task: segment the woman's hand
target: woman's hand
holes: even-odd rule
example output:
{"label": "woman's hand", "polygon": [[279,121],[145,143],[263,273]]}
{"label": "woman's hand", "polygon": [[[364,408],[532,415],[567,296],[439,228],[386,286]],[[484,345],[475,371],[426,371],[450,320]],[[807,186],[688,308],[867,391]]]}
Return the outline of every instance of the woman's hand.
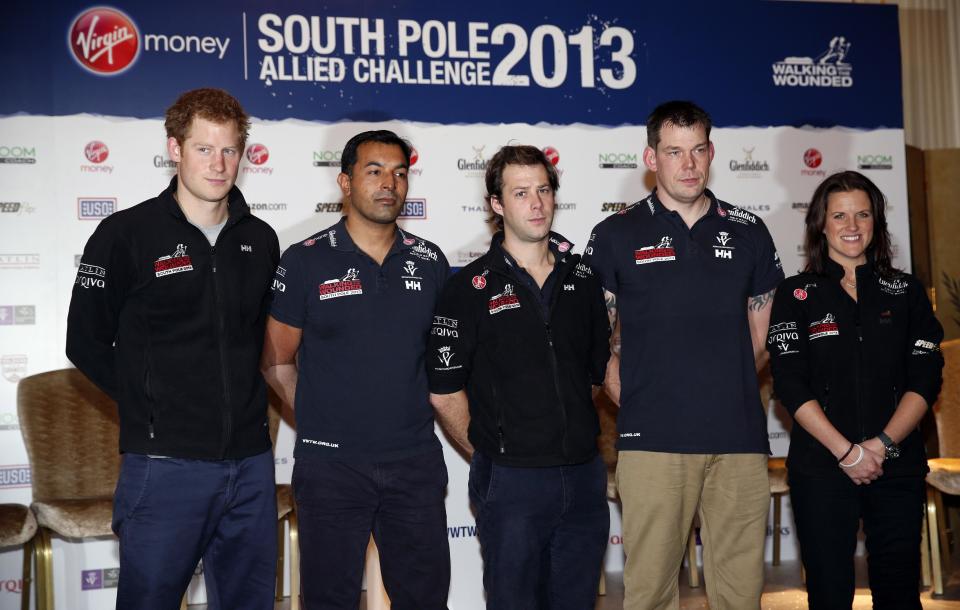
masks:
{"label": "woman's hand", "polygon": [[[871,441],[879,439],[872,439],[854,447],[852,452],[839,464],[841,468],[851,479],[856,485],[868,484],[880,477],[883,473],[882,466],[884,460],[885,450],[878,453],[871,445]],[[883,449],[882,442],[880,448]]]}

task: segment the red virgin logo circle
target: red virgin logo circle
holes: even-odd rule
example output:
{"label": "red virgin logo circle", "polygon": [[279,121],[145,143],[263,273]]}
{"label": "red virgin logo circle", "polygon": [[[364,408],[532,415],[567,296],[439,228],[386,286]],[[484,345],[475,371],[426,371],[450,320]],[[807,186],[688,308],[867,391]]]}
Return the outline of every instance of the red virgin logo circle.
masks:
{"label": "red virgin logo circle", "polygon": [[107,145],[99,141],[91,141],[84,147],[84,153],[88,161],[92,163],[102,163],[109,157],[109,150]]}
{"label": "red virgin logo circle", "polygon": [[551,146],[546,146],[542,151],[551,164],[555,166],[558,164],[560,156],[558,150]]}
{"label": "red virgin logo circle", "polygon": [[419,158],[418,151],[410,144],[410,159],[409,163],[411,167],[416,164]]}
{"label": "red virgin logo circle", "polygon": [[141,48],[139,31],[130,17],[116,9],[102,6],[89,9],[79,15],[73,22],[68,31],[68,45],[76,61],[85,69],[94,74],[102,76],[112,76],[124,72],[135,63]]}
{"label": "red virgin logo circle", "polygon": [[249,162],[255,165],[263,165],[269,158],[269,151],[265,145],[257,143],[249,145],[246,152],[246,157]]}
{"label": "red virgin logo circle", "polygon": [[803,160],[806,166],[812,169],[814,169],[820,166],[822,162],[822,155],[818,149],[811,148],[804,151]]}

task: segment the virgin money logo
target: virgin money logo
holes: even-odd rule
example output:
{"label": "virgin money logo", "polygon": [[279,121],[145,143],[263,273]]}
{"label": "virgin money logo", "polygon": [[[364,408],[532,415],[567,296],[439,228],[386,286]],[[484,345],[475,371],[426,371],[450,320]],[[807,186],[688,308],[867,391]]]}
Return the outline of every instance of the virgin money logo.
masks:
{"label": "virgin money logo", "polygon": [[101,76],[110,76],[119,74],[130,68],[135,62],[141,50],[140,35],[136,25],[128,15],[114,8],[100,6],[89,9],[79,15],[68,29],[68,45],[75,59],[81,67],[94,74]]}
{"label": "virgin money logo", "polygon": [[88,161],[98,164],[103,162],[109,157],[109,149],[105,143],[98,141],[91,141],[84,147],[84,153]]}
{"label": "virgin money logo", "polygon": [[808,176],[825,176],[826,174],[825,170],[820,168],[823,161],[823,157],[820,151],[815,148],[808,148],[803,155],[803,161],[806,167],[801,169],[801,175]]}
{"label": "virgin money logo", "polygon": [[555,166],[558,165],[560,157],[558,150],[551,146],[547,146],[542,149],[542,151],[551,164]]}
{"label": "virgin money logo", "polygon": [[252,144],[247,148],[246,155],[248,161],[255,165],[263,165],[269,158],[269,151],[265,145],[257,143],[256,144]]}
{"label": "virgin money logo", "polygon": [[413,175],[422,175],[423,169],[414,167],[417,163],[419,159],[419,154],[416,148],[409,144],[410,148],[410,158],[408,172]]}

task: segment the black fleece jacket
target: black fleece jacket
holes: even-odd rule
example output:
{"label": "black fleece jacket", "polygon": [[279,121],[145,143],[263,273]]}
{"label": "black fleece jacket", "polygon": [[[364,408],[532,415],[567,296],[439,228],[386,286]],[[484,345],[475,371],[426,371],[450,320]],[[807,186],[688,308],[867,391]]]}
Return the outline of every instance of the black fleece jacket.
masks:
{"label": "black fleece jacket", "polygon": [[237,459],[268,451],[270,443],[266,422],[266,385],[258,369],[272,277],[280,256],[277,235],[265,222],[252,216],[242,194],[235,187],[229,192],[229,217],[213,248],[202,231],[189,223],[174,197],[176,176],[159,196],[105,218],[86,244],[72,293],[67,326],[67,356],[78,368],[118,403],[120,418],[120,451],[197,459]]}
{"label": "black fleece jacket", "polygon": [[[817,400],[832,424],[853,443],[871,439],[884,430],[905,391],[916,392],[932,407],[940,390],[943,360],[939,345],[944,333],[917,278],[905,273],[883,278],[870,263],[856,268],[858,302],[851,299],[839,284],[844,270],[833,261],[828,261],[827,275],[802,274],[788,278],[779,286],[774,300],[767,340],[776,394],[791,415],[808,400]],[[799,425],[793,425],[788,460],[790,472],[818,476],[843,476],[833,455]],[[927,471],[925,452],[918,429],[901,442],[901,457],[884,462],[884,477],[921,475]]]}
{"label": "black fleece jacket", "polygon": [[495,234],[489,252],[464,268],[447,282],[437,310],[427,359],[431,393],[448,394],[467,388],[471,419],[468,434],[471,443],[498,464],[529,467],[583,463],[597,455],[598,418],[592,400],[591,385],[601,385],[609,355],[609,325],[600,283],[578,256],[568,252],[572,245],[557,234],[551,234],[550,245],[558,261],[550,302],[548,319],[536,294],[516,278],[501,248],[503,233]]}

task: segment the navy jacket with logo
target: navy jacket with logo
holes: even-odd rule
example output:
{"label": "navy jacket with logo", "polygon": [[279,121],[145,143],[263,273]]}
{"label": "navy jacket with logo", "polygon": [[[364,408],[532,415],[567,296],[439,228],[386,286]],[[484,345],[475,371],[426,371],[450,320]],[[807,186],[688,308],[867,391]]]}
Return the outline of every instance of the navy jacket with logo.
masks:
{"label": "navy jacket with logo", "polygon": [[234,459],[255,455],[271,448],[266,419],[267,395],[259,364],[272,277],[280,256],[276,233],[266,223],[252,215],[241,193],[234,187],[229,194],[229,217],[213,248],[202,231],[189,223],[173,196],[177,177],[158,197],[104,218],[86,244],[74,286],[68,317],[66,354],[77,367],[119,404],[120,451],[194,459]]}
{"label": "navy jacket with logo", "polygon": [[592,399],[591,386],[602,384],[609,353],[609,324],[600,284],[578,255],[569,253],[570,244],[554,233],[551,237],[551,248],[560,261],[550,300],[550,319],[546,319],[538,297],[517,279],[501,251],[502,233],[495,234],[489,252],[464,268],[447,282],[434,319],[427,359],[431,393],[450,394],[466,388],[471,414],[468,436],[473,446],[501,465],[532,467],[582,463],[597,455],[598,418]]}
{"label": "navy jacket with logo", "polygon": [[[857,267],[858,302],[852,301],[839,284],[844,269],[832,261],[827,261],[827,276],[805,273],[786,279],[779,288],[774,300],[767,340],[776,394],[791,415],[808,400],[816,400],[832,424],[851,442],[860,442],[875,437],[885,428],[905,392],[914,391],[932,405],[940,391],[943,360],[939,345],[944,333],[918,280],[909,273],[882,278],[870,264]],[[843,476],[833,455],[800,425],[793,426],[787,464],[792,474]],[[883,463],[884,476],[919,475],[927,471],[923,441],[917,429],[901,442],[901,456]]]}

